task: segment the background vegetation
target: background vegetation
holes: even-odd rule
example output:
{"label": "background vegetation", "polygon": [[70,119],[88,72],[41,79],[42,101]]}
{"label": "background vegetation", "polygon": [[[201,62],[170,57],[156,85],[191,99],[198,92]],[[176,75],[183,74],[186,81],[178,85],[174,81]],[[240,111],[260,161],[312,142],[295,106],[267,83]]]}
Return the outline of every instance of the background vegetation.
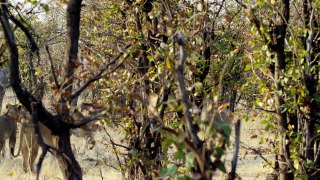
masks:
{"label": "background vegetation", "polygon": [[[266,130],[275,134],[275,139],[261,142],[271,145],[276,158],[269,165],[281,179],[303,178],[308,179],[316,179],[320,176],[319,116],[320,101],[319,86],[319,49],[320,45],[319,20],[320,1],[309,0],[279,1],[266,0],[248,1],[236,0],[232,1],[218,0],[207,1],[145,0],[115,0],[105,1],[101,0],[39,1],[25,1],[8,3],[2,0],[0,16],[3,29],[1,52],[1,63],[3,67],[9,67],[11,84],[19,100],[33,115],[35,122],[42,121],[59,139],[58,146],[53,149],[43,144],[44,151],[51,150],[58,159],[66,179],[82,179],[81,169],[73,155],[70,143],[70,129],[79,127],[81,123],[70,120],[70,109],[77,107],[88,114],[83,123],[99,118],[104,126],[116,128],[124,134],[123,139],[111,140],[112,147],[119,162],[118,168],[124,178],[133,179],[171,178],[188,179],[211,179],[216,171],[226,172],[223,156],[230,143],[231,126],[239,119],[237,126],[242,121],[254,121],[254,116],[246,116],[246,111],[263,113],[262,123]],[[50,96],[50,108],[42,105],[41,100],[47,92]],[[231,122],[218,115],[227,109],[232,113]],[[231,176],[235,176],[236,167],[232,167]],[[57,114],[49,113],[51,107]],[[234,151],[238,151],[236,140]],[[233,161],[236,164],[237,152]],[[85,104],[79,99],[85,99]]]}

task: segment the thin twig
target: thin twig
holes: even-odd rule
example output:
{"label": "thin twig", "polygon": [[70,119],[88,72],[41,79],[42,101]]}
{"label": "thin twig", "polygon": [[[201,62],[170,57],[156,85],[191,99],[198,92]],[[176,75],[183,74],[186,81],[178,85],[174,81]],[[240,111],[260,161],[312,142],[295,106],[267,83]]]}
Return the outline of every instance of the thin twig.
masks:
{"label": "thin twig", "polygon": [[103,128],[104,130],[108,136],[114,151],[116,155],[117,160],[119,164],[120,169],[123,177],[125,177],[125,173],[123,168],[122,167],[120,159],[116,150],[115,144],[112,139],[110,135],[106,129],[104,125]]}
{"label": "thin twig", "polygon": [[[51,147],[44,142],[42,135],[40,131],[39,123],[38,118],[38,110],[36,106],[39,104],[36,102],[31,104],[32,112],[32,118],[34,126],[34,130],[36,135],[37,141],[40,146],[42,149],[42,153],[38,161],[36,173],[37,173],[37,180],[39,179],[41,169],[43,161],[48,151],[52,152],[49,150],[55,148]],[[59,151],[55,149],[57,152]]]}
{"label": "thin twig", "polygon": [[270,162],[267,158],[262,155],[261,151],[258,150],[245,143],[240,141],[241,144],[245,146],[245,148],[250,150],[254,152],[255,154],[260,155],[258,156],[268,164],[270,164]]}
{"label": "thin twig", "polygon": [[49,48],[47,44],[45,46],[48,56],[50,62],[50,66],[51,70],[54,80],[55,84],[58,89],[60,89],[60,87],[59,83],[57,79],[57,77],[55,73],[54,67],[53,66],[53,62],[50,51],[49,52]]}
{"label": "thin twig", "polygon": [[274,110],[270,110],[264,109],[260,107],[256,107],[255,109],[263,111],[270,113],[276,113],[276,111]]}

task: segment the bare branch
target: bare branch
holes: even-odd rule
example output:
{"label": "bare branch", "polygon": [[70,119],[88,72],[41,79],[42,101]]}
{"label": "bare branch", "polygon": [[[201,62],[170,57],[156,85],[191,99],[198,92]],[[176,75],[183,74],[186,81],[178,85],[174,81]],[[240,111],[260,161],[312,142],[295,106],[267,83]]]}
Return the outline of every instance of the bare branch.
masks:
{"label": "bare branch", "polygon": [[268,164],[272,163],[265,157],[263,155],[260,150],[257,150],[257,149],[250,146],[251,145],[245,144],[245,143],[240,141],[241,144],[245,146],[244,148],[248,149],[252,151],[256,154],[264,161]]}
{"label": "bare branch", "polygon": [[57,77],[55,73],[54,67],[53,66],[53,62],[49,49],[48,45],[45,45],[46,50],[48,55],[48,57],[50,61],[50,66],[51,70],[54,80],[55,84],[58,89],[60,89],[60,85],[57,79]]}
{"label": "bare branch", "polygon": [[[8,17],[8,10],[6,5],[2,4],[1,3],[0,15],[0,19],[3,29],[6,41],[8,45],[10,54],[9,57],[10,81],[11,86],[16,94],[17,97],[22,105],[25,106],[28,111],[31,112],[31,103],[34,102],[38,102],[36,98],[28,91],[21,85],[20,73],[19,68],[19,55],[18,51],[13,32],[9,24]],[[39,105],[41,116],[45,118],[40,120],[45,124],[45,125],[51,129],[53,134],[57,134],[59,129],[59,124],[58,122],[50,112],[49,112],[41,105],[40,107]],[[6,1],[2,0],[1,2],[5,2]]]}
{"label": "bare branch", "polygon": [[255,109],[263,111],[270,113],[276,113],[276,111],[274,110],[270,110],[264,109],[260,107],[256,107]]}
{"label": "bare branch", "polygon": [[[31,80],[30,87],[32,87],[32,85],[37,85],[37,79],[35,74],[35,70],[33,62],[33,58],[34,54],[35,53],[38,59],[38,64],[40,61],[40,55],[38,46],[29,30],[31,28],[24,20],[18,11],[18,15],[19,15],[22,22],[21,22],[10,13],[9,12],[9,17],[12,22],[23,31],[27,38],[29,42],[30,46],[30,48],[28,48],[28,55],[27,59],[29,62],[29,72]],[[30,28],[28,29],[25,25],[23,24],[27,24],[27,25]],[[35,90],[34,88],[33,90]]]}
{"label": "bare branch", "polygon": [[[119,163],[119,166],[123,177],[125,177],[125,173],[123,168],[122,167],[120,159],[116,150],[115,144],[116,145],[118,144],[114,143],[110,135],[106,129],[107,128],[103,127],[104,130],[108,136],[112,145],[114,151],[116,155],[118,163]],[[118,145],[118,146],[126,148],[128,151],[129,149],[129,148],[124,146]]]}
{"label": "bare branch", "polygon": [[37,166],[37,171],[36,169],[37,175],[37,180],[39,179],[39,177],[43,161],[48,151],[52,153],[54,152],[50,150],[54,150],[54,151],[59,153],[59,154],[63,155],[63,153],[56,149],[57,148],[52,147],[45,143],[42,136],[40,132],[39,121],[39,109],[37,106],[42,105],[38,102],[35,102],[31,104],[32,108],[32,118],[35,132],[38,144],[39,144],[42,149],[42,153],[39,159]]}
{"label": "bare branch", "polygon": [[87,124],[94,121],[98,120],[98,118],[105,116],[104,112],[103,114],[97,114],[93,116],[87,117],[80,121],[81,122],[73,123],[66,123],[67,127],[74,129]]}
{"label": "bare branch", "polygon": [[189,110],[190,109],[189,105],[188,98],[184,81],[184,65],[186,61],[186,56],[185,47],[186,45],[182,32],[178,31],[176,37],[176,41],[180,47],[180,59],[177,61],[176,66],[176,73],[178,86],[180,97],[182,101],[183,107],[183,112],[186,119],[186,127],[188,136],[191,137],[192,142],[196,145],[197,148],[201,148],[198,150],[202,151],[202,145],[200,140],[198,136],[197,137],[197,132],[196,128],[193,124],[193,118]]}
{"label": "bare branch", "polygon": [[[80,32],[80,22],[81,8],[82,0],[71,0],[68,2],[67,13],[67,29],[66,46],[65,57],[63,67],[66,67],[63,72],[62,76],[62,80],[69,79],[73,76],[75,64],[77,60],[78,51],[78,47]],[[70,93],[72,89],[72,87],[71,86],[69,89]]]}

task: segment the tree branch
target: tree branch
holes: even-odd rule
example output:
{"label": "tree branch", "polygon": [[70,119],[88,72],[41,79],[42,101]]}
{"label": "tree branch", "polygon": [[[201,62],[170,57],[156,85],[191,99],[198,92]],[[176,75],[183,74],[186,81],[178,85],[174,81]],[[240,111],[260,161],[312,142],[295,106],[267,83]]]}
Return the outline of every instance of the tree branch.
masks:
{"label": "tree branch", "polygon": [[71,96],[71,100],[75,99],[76,98],[90,85],[94,82],[98,80],[103,77],[104,76],[102,76],[106,69],[110,66],[114,64],[115,64],[115,63],[125,52],[131,45],[127,45],[124,50],[124,51],[121,52],[114,58],[108,63],[106,64],[101,68],[100,69],[98,73],[90,79]]}
{"label": "tree branch", "polygon": [[54,67],[53,66],[53,62],[49,49],[48,45],[45,45],[45,46],[48,56],[50,62],[50,66],[51,70],[54,80],[55,84],[58,89],[60,89],[60,85],[57,79],[57,77],[55,73]]}
{"label": "tree branch", "polygon": [[186,129],[188,134],[192,141],[196,146],[198,148],[200,153],[202,150],[202,145],[200,140],[198,136],[197,137],[197,132],[196,128],[193,124],[193,118],[189,110],[190,109],[189,105],[188,98],[184,81],[184,65],[186,61],[186,56],[185,47],[186,45],[182,32],[178,31],[176,37],[176,41],[180,47],[180,59],[177,61],[176,66],[176,74],[180,98],[182,100],[183,108],[183,112],[186,119]]}
{"label": "tree branch", "polygon": [[245,9],[247,9],[247,7],[244,3],[239,1],[240,0],[235,0],[236,2],[237,3],[242,7]]}
{"label": "tree branch", "polygon": [[53,150],[63,156],[65,156],[63,152],[61,152],[57,149],[45,143],[41,133],[40,131],[39,122],[39,108],[36,106],[43,106],[38,102],[34,102],[31,104],[32,110],[32,120],[34,125],[34,129],[36,136],[37,141],[41,148],[42,148],[42,152],[40,157],[38,161],[36,173],[37,173],[36,178],[38,180],[39,180],[39,177],[43,161],[48,151],[52,153],[53,153],[52,149]]}
{"label": "tree branch", "polygon": [[97,114],[93,116],[87,117],[80,121],[81,122],[73,123],[66,123],[66,124],[68,128],[72,128],[73,129],[78,128],[91,122],[98,120],[98,118],[105,116],[104,112],[103,114]]}
{"label": "tree branch", "polygon": [[115,148],[116,145],[122,147],[127,149],[128,151],[129,149],[130,148],[121,145],[117,145],[118,144],[114,143],[110,135],[104,126],[103,128],[108,136],[112,145],[112,146],[117,158],[117,160],[119,164],[120,169],[123,177],[125,177],[125,172],[121,164],[121,163],[120,159],[116,150],[116,146]]}

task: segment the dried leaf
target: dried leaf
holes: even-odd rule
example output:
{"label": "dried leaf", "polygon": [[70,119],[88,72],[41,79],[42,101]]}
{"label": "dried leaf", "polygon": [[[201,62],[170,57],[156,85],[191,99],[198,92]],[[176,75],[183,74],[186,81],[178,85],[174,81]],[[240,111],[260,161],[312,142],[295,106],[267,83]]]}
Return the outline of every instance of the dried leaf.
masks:
{"label": "dried leaf", "polygon": [[256,135],[253,135],[249,138],[253,139],[258,137],[258,135],[254,134]]}

